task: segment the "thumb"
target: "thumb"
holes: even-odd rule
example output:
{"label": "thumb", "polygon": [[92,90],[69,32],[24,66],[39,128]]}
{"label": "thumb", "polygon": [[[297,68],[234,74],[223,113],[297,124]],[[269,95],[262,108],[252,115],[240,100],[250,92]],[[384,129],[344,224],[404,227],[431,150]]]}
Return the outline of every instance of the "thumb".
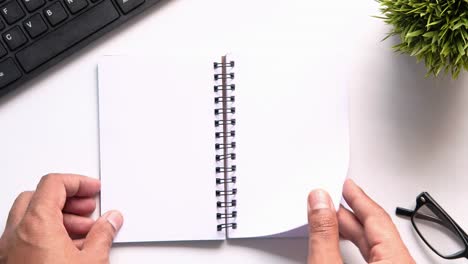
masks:
{"label": "thumb", "polygon": [[94,258],[101,259],[108,259],[113,240],[115,236],[120,229],[123,223],[123,217],[121,213],[117,211],[109,211],[100,217],[95,223],[92,227],[85,239],[83,246],[83,250],[92,253]]}
{"label": "thumb", "polygon": [[339,247],[339,238],[338,223],[335,209],[328,193],[323,190],[314,190],[309,194],[308,201],[309,238],[309,255],[308,262],[309,264],[316,263],[342,263]]}

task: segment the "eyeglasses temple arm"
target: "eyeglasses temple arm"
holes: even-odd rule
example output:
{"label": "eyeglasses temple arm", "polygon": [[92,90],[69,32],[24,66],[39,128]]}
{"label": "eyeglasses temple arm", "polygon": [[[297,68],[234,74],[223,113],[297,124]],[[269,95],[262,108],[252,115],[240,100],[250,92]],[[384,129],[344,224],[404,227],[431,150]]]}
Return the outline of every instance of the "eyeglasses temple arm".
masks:
{"label": "eyeglasses temple arm", "polygon": [[408,217],[413,217],[411,216],[415,213],[413,212],[415,211],[411,210],[405,208],[397,207],[396,210],[396,215]]}
{"label": "eyeglasses temple arm", "polygon": [[[439,224],[444,226],[447,228],[452,229],[452,231],[454,231],[452,225],[451,225],[448,223],[446,223],[437,218],[427,215],[419,213],[418,212],[417,218]],[[413,217],[415,211],[407,209],[398,207],[397,206],[396,213],[397,215],[402,216],[409,217]]]}
{"label": "eyeglasses temple arm", "polygon": [[[421,214],[420,215],[419,213],[418,218],[426,220],[442,225],[451,230],[453,231],[451,232],[456,232],[450,224],[433,217]],[[415,211],[411,210],[405,208],[397,207],[396,210],[396,215],[400,216],[411,217],[413,216],[414,212]],[[459,230],[460,230],[466,240],[468,240],[468,234],[452,219],[451,219]]]}
{"label": "eyeglasses temple arm", "polygon": [[[419,213],[415,216],[419,219],[420,219],[428,221],[444,226],[447,228],[452,230],[452,231],[456,231],[457,230],[453,230],[453,227],[450,223],[446,223],[446,222],[434,217],[420,213]],[[414,213],[414,211],[412,210],[397,207],[396,214],[400,216],[411,217],[413,217]],[[458,229],[460,227],[455,223],[457,225]]]}
{"label": "eyeglasses temple arm", "polygon": [[[419,219],[425,220],[445,226],[446,228],[453,229],[452,225],[443,221],[437,218],[427,215],[420,213],[418,213],[416,217]],[[398,207],[397,206],[396,213],[397,215],[402,216],[409,217],[413,217],[415,211],[407,209]]]}

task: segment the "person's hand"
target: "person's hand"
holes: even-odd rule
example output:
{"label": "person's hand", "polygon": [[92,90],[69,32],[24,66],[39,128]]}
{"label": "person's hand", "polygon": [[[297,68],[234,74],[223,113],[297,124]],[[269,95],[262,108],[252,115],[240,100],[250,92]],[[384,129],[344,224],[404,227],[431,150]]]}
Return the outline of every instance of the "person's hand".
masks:
{"label": "person's hand", "polygon": [[364,193],[353,181],[348,179],[344,184],[343,195],[344,198],[354,213],[343,207],[336,213],[332,202],[328,194],[322,190],[316,190],[311,192],[308,199],[309,209],[308,215],[309,221],[309,251],[308,264],[343,263],[339,247],[339,236],[354,243],[359,249],[362,255],[367,262],[377,264],[384,264],[396,263],[400,264],[409,263],[415,263],[401,239],[399,234],[389,215],[377,204]]}
{"label": "person's hand", "polygon": [[23,192],[15,201],[11,209],[4,232],[0,239],[0,264],[14,263],[19,264],[42,263],[53,264],[65,263],[70,264],[93,263],[100,264],[109,263],[109,252],[115,235],[122,225],[123,221],[122,215],[116,211],[109,211],[96,221],[88,217],[94,210],[96,206],[95,196],[100,190],[100,181],[83,176],[64,174],[51,174],[42,178],[35,192]]}

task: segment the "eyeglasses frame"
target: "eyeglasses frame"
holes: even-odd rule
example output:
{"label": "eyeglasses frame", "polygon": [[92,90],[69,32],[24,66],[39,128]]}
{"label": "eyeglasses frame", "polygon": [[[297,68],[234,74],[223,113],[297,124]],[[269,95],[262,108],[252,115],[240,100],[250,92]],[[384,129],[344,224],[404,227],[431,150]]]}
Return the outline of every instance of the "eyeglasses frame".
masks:
{"label": "eyeglasses frame", "polygon": [[[419,236],[429,248],[439,256],[445,259],[449,259],[468,258],[468,236],[466,233],[435,200],[427,192],[423,192],[417,196],[416,201],[416,208],[413,210],[411,210],[399,207],[396,208],[396,215],[410,217],[413,226]],[[426,239],[418,228],[415,222],[415,217],[417,212],[420,208],[427,204],[432,205],[443,217],[449,221],[449,223],[443,222],[441,224],[439,219],[435,219],[430,216],[426,216],[426,220],[437,222],[445,227],[454,231],[457,236],[463,241],[465,247],[464,251],[451,255],[445,256],[438,252]]]}

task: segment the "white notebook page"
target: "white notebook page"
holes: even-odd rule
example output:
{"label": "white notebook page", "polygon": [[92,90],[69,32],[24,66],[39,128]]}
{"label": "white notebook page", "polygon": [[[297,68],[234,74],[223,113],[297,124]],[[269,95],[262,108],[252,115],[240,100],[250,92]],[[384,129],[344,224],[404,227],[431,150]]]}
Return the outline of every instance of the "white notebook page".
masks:
{"label": "white notebook page", "polygon": [[217,231],[215,188],[215,170],[213,80],[212,59],[205,57],[173,57],[144,58],[109,56],[104,58],[98,66],[99,94],[100,145],[102,191],[101,196],[101,212],[117,208],[124,214],[124,224],[115,241],[127,242],[224,239],[225,233]]}
{"label": "white notebook page", "polygon": [[236,54],[236,140],[237,190],[237,229],[228,231],[230,238],[266,236],[282,233],[282,236],[297,236],[306,235],[307,228],[303,228],[291,233],[284,233],[307,224],[307,196],[310,190],[317,188],[323,188],[329,191],[337,208],[341,197],[342,184],[347,174],[349,150],[349,134],[346,84],[338,81],[341,73],[335,62],[318,51],[314,53],[299,53],[280,56],[273,54],[258,55]]}

